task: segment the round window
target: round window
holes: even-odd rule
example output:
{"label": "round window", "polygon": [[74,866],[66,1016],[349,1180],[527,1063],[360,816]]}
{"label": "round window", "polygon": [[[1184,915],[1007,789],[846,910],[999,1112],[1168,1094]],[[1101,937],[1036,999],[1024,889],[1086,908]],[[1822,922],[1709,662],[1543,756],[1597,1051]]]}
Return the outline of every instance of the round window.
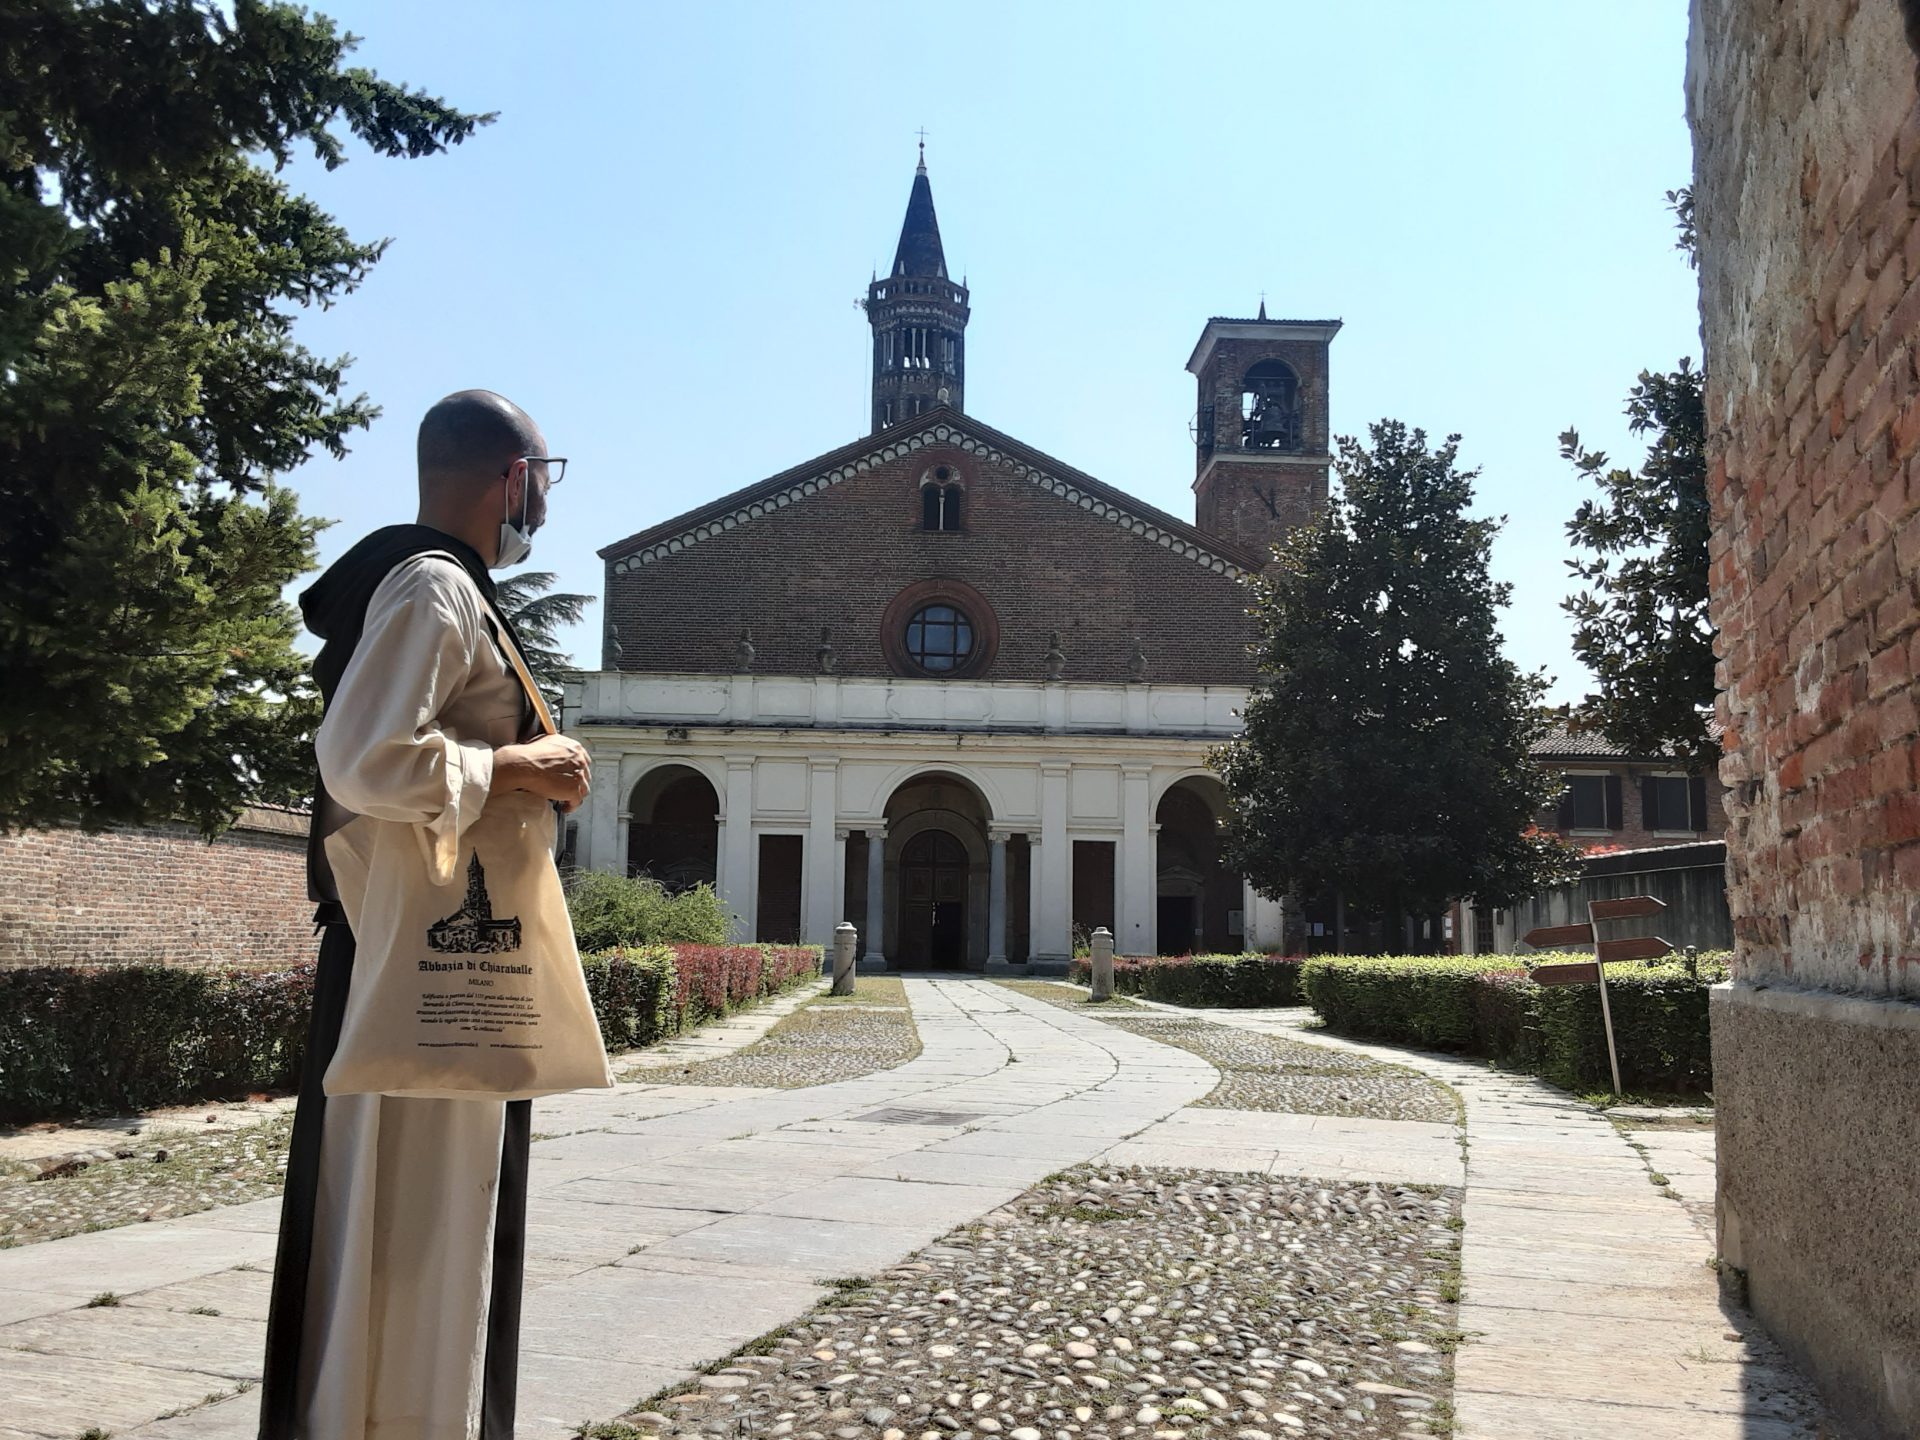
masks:
{"label": "round window", "polygon": [[963,665],[974,651],[974,631],[972,623],[964,613],[950,604],[929,604],[913,612],[906,628],[906,651],[913,663],[924,671],[936,674],[950,673]]}

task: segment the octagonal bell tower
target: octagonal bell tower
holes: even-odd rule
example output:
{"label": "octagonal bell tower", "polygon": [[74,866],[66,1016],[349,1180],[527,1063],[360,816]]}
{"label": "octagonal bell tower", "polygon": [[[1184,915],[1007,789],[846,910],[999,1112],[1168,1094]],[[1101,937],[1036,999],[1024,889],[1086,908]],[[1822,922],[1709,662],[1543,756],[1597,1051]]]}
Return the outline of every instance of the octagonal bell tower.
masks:
{"label": "octagonal bell tower", "polygon": [[871,430],[875,432],[943,405],[964,410],[965,330],[970,315],[967,286],[952,281],[948,273],[926,168],[923,144],[893,265],[888,276],[873,279],[864,305],[873,334]]}

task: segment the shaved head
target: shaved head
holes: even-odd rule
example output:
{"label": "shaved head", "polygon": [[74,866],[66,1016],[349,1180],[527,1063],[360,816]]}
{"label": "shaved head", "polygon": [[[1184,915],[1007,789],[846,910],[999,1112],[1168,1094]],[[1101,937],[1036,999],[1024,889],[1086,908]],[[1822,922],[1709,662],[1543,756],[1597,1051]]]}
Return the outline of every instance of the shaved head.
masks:
{"label": "shaved head", "polygon": [[423,497],[430,488],[480,486],[499,479],[503,470],[519,456],[541,453],[544,443],[538,427],[526,412],[503,396],[487,390],[473,389],[452,393],[435,404],[421,421],[417,442],[418,471]]}

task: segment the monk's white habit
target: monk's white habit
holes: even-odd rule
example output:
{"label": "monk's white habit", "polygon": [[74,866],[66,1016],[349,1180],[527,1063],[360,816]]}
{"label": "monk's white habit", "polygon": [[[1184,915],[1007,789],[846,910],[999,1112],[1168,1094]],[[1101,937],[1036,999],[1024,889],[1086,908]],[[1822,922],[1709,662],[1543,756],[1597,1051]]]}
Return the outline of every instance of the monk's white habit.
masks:
{"label": "monk's white habit", "polygon": [[[298,1433],[307,1440],[472,1440],[479,1434],[496,1198],[501,1162],[505,1102],[348,1095],[327,1099],[304,1317],[299,1340]],[[360,638],[316,738],[321,777],[332,800],[355,816],[328,844],[339,844],[355,826],[410,826],[432,858],[458,854],[460,837],[486,807],[492,777],[492,750],[519,739],[527,719],[524,691],[496,643],[473,581],[453,560],[428,554],[402,561],[373,591]],[[349,925],[360,927],[351,898],[345,898]]]}

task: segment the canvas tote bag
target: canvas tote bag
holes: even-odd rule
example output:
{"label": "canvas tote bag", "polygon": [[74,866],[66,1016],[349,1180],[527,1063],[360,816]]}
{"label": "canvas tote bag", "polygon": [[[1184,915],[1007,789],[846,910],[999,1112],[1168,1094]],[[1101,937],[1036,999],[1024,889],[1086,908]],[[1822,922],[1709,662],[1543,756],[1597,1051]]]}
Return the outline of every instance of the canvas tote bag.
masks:
{"label": "canvas tote bag", "polygon": [[[548,801],[527,791],[490,794],[478,819],[463,833],[458,871],[446,884],[436,883],[416,826],[361,819],[327,837],[327,852],[342,898],[357,915],[355,964],[338,1047],[322,1081],[327,1095],[369,1093],[418,1098],[523,1100],[578,1089],[610,1088],[613,1082],[553,859],[554,813]],[[496,640],[521,681],[544,734],[558,729],[507,628],[475,588],[489,614]]]}

